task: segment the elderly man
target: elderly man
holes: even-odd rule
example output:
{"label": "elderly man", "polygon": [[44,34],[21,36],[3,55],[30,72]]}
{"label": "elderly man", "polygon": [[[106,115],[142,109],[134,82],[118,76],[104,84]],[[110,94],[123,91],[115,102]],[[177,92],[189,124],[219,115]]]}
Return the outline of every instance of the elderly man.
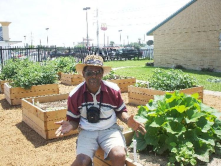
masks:
{"label": "elderly man", "polygon": [[88,55],[84,60],[84,64],[76,64],[76,70],[85,77],[85,81],[77,86],[70,92],[68,100],[67,121],[55,122],[61,125],[56,132],[56,136],[62,135],[70,131],[79,128],[80,130],[77,141],[77,157],[71,166],[91,166],[92,164],[94,155],[99,146],[105,151],[105,159],[109,159],[112,163],[113,166],[124,166],[126,155],[126,147],[125,140],[120,128],[117,123],[117,117],[135,131],[139,131],[144,134],[146,131],[144,125],[134,120],[133,117],[128,115],[125,104],[122,99],[120,89],[116,84],[102,80],[102,77],[110,72],[111,67],[103,66],[103,61],[102,57],[95,55]]}

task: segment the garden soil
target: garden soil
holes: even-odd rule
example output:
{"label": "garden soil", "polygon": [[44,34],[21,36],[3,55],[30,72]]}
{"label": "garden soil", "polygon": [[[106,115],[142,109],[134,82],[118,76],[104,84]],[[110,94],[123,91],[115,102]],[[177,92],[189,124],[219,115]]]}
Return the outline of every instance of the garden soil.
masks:
{"label": "garden soil", "polygon": [[[0,94],[0,148],[0,166],[59,166],[69,166],[74,160],[76,156],[76,150],[75,152],[77,135],[73,135],[65,137],[50,140],[46,140],[43,138],[27,125],[22,121],[22,111],[21,106],[11,106],[6,100],[4,94]],[[156,166],[160,166],[166,165],[167,159],[163,156],[155,155],[153,152],[149,151],[145,154],[138,154],[138,162],[142,165]],[[204,103],[221,111],[221,96],[214,95],[213,93],[205,93],[204,96]],[[129,114],[136,114],[137,110],[138,110],[136,106],[129,105],[128,100],[127,93],[122,93],[122,96],[127,106]],[[213,155],[210,158],[209,166],[216,166],[221,165],[221,157]],[[69,93],[74,86],[70,86],[59,84],[60,93]],[[119,124],[123,126],[125,131],[128,130],[127,126],[122,123],[118,121]],[[133,160],[133,156],[129,149],[129,155]]]}

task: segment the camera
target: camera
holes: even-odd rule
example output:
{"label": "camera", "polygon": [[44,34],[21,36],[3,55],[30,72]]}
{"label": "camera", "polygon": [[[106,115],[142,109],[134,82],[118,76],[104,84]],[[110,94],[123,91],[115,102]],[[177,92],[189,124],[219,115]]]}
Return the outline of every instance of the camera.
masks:
{"label": "camera", "polygon": [[96,107],[92,107],[94,106],[90,107],[87,111],[87,116],[88,122],[92,123],[96,123],[99,122],[100,116],[100,109],[99,109]]}

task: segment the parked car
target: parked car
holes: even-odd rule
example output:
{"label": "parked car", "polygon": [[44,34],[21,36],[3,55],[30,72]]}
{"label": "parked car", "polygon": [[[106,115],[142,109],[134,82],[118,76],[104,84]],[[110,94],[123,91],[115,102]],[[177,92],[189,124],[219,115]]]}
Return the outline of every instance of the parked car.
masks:
{"label": "parked car", "polygon": [[116,56],[118,56],[121,60],[124,59],[126,60],[127,59],[131,60],[129,59],[135,59],[135,57],[139,58],[142,57],[142,52],[141,52],[136,49],[119,49],[118,51],[117,49]]}
{"label": "parked car", "polygon": [[119,57],[118,57],[116,52],[118,51],[116,49],[112,49],[108,51],[108,55],[111,60],[118,60]]}

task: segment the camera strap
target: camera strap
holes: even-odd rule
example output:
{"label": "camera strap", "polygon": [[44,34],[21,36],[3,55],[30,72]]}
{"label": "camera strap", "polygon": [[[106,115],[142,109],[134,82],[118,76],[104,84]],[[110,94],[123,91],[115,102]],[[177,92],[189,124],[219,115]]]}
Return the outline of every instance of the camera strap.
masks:
{"label": "camera strap", "polygon": [[[103,93],[104,92],[100,91],[100,97],[99,110],[101,110],[101,105],[103,97]],[[88,111],[87,97],[87,94],[83,95],[85,96],[86,110]]]}

